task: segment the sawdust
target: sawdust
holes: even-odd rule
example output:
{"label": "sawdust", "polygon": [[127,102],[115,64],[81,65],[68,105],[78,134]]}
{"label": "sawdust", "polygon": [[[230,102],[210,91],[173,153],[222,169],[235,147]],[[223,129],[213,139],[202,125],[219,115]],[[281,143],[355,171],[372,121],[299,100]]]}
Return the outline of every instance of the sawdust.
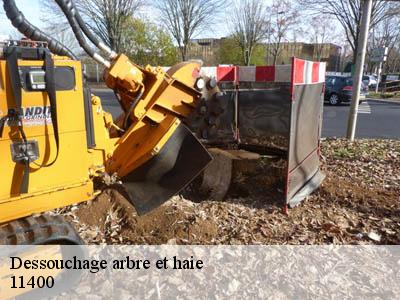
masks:
{"label": "sawdust", "polygon": [[77,218],[82,222],[90,226],[99,226],[100,231],[105,231],[107,217],[114,208],[118,206],[119,212],[118,216],[122,225],[120,229],[117,241],[121,238],[124,243],[133,244],[196,243],[196,241],[210,239],[217,231],[217,226],[209,217],[201,218],[195,213],[193,203],[177,197],[170,200],[167,204],[162,206],[143,216],[138,216],[135,210],[124,196],[116,190],[109,189],[105,191],[95,200],[90,203],[81,205],[80,209],[76,213]]}
{"label": "sawdust", "polygon": [[95,200],[64,213],[73,223],[87,243],[130,244],[314,244],[400,244],[400,141],[361,141],[351,144],[343,140],[323,140],[323,169],[327,176],[321,187],[299,206],[289,211],[288,215],[283,214],[281,185],[279,181],[268,179],[267,173],[263,172],[256,176],[244,176],[235,179],[224,201],[215,201],[208,199],[205,195],[194,197],[192,191],[181,196],[176,196],[154,211],[144,216],[138,216],[127,200],[116,190],[107,190]]}

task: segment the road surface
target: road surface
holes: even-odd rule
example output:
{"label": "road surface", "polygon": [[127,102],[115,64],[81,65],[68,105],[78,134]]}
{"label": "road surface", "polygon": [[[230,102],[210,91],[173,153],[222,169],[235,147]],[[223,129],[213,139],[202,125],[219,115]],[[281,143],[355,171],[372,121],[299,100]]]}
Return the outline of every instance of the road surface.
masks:
{"label": "road surface", "polygon": [[[400,103],[387,103],[369,99],[360,105],[359,110],[359,115],[356,133],[356,137],[361,138],[381,138],[400,139]],[[334,107],[325,105],[324,110],[322,137],[345,137],[346,133],[347,123],[350,105],[342,105]],[[109,111],[114,117],[118,116],[121,110],[112,91],[105,89],[93,89],[92,92],[101,98],[105,110]]]}
{"label": "road surface", "polygon": [[[400,103],[388,103],[368,99],[360,105],[356,130],[356,137],[361,138],[383,138],[400,139]],[[348,105],[343,105],[334,107],[325,105],[324,108],[324,114],[322,132],[322,137],[345,137],[347,128],[348,117],[350,106]]]}

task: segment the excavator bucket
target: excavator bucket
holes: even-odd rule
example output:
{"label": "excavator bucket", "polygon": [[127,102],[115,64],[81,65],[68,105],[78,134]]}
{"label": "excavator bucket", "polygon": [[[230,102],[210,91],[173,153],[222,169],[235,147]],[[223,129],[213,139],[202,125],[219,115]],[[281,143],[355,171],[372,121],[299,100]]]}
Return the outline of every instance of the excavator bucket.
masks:
{"label": "excavator bucket", "polygon": [[159,206],[176,194],[194,179],[208,164],[212,159],[211,155],[185,125],[181,123],[174,132],[159,153],[129,174],[123,177],[122,180],[126,190],[128,192],[130,201],[140,215],[147,213]]}

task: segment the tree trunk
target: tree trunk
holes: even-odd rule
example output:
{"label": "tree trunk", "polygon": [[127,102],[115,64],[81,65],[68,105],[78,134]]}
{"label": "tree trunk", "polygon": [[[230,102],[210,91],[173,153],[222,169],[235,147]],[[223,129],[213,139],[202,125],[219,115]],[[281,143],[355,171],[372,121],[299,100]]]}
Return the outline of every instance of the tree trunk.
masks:
{"label": "tree trunk", "polygon": [[359,29],[357,29],[356,38],[354,41],[353,60],[352,58],[352,62],[354,66],[356,64],[356,60],[358,48],[359,33]]}
{"label": "tree trunk", "polygon": [[278,55],[277,54],[273,54],[273,65],[275,66],[277,61],[277,57]]}
{"label": "tree trunk", "polygon": [[356,45],[355,43],[355,49],[353,51],[353,55],[352,62],[354,66],[356,63],[357,54],[358,46],[358,41],[355,41]]}
{"label": "tree trunk", "polygon": [[245,58],[244,62],[246,66],[250,66],[251,62],[252,53],[253,51],[251,46],[249,49],[245,50],[244,54],[244,58]]}
{"label": "tree trunk", "polygon": [[243,64],[244,66],[248,66],[249,65],[248,58],[248,53],[249,51],[246,47],[243,52]]}
{"label": "tree trunk", "polygon": [[184,46],[180,46],[179,49],[181,56],[182,61],[186,61],[187,53],[187,49],[185,45]]}

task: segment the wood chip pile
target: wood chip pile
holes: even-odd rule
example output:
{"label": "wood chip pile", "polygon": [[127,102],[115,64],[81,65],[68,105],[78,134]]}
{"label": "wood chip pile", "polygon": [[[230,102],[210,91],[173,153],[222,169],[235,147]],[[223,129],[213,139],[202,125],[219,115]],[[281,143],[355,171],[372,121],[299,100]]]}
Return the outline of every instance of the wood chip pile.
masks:
{"label": "wood chip pile", "polygon": [[226,199],[222,201],[215,201],[203,197],[176,196],[159,208],[149,214],[139,217],[127,201],[116,190],[107,190],[94,201],[76,206],[62,209],[56,212],[65,215],[75,226],[86,242],[90,244],[283,244],[400,244],[400,141],[388,140],[360,140],[350,144],[347,140],[335,139],[328,139],[322,141],[322,168],[327,176],[322,186],[298,207],[291,209],[287,215],[283,213],[279,197],[281,192],[277,186],[274,190],[262,188],[265,174],[250,178],[236,178]]}

